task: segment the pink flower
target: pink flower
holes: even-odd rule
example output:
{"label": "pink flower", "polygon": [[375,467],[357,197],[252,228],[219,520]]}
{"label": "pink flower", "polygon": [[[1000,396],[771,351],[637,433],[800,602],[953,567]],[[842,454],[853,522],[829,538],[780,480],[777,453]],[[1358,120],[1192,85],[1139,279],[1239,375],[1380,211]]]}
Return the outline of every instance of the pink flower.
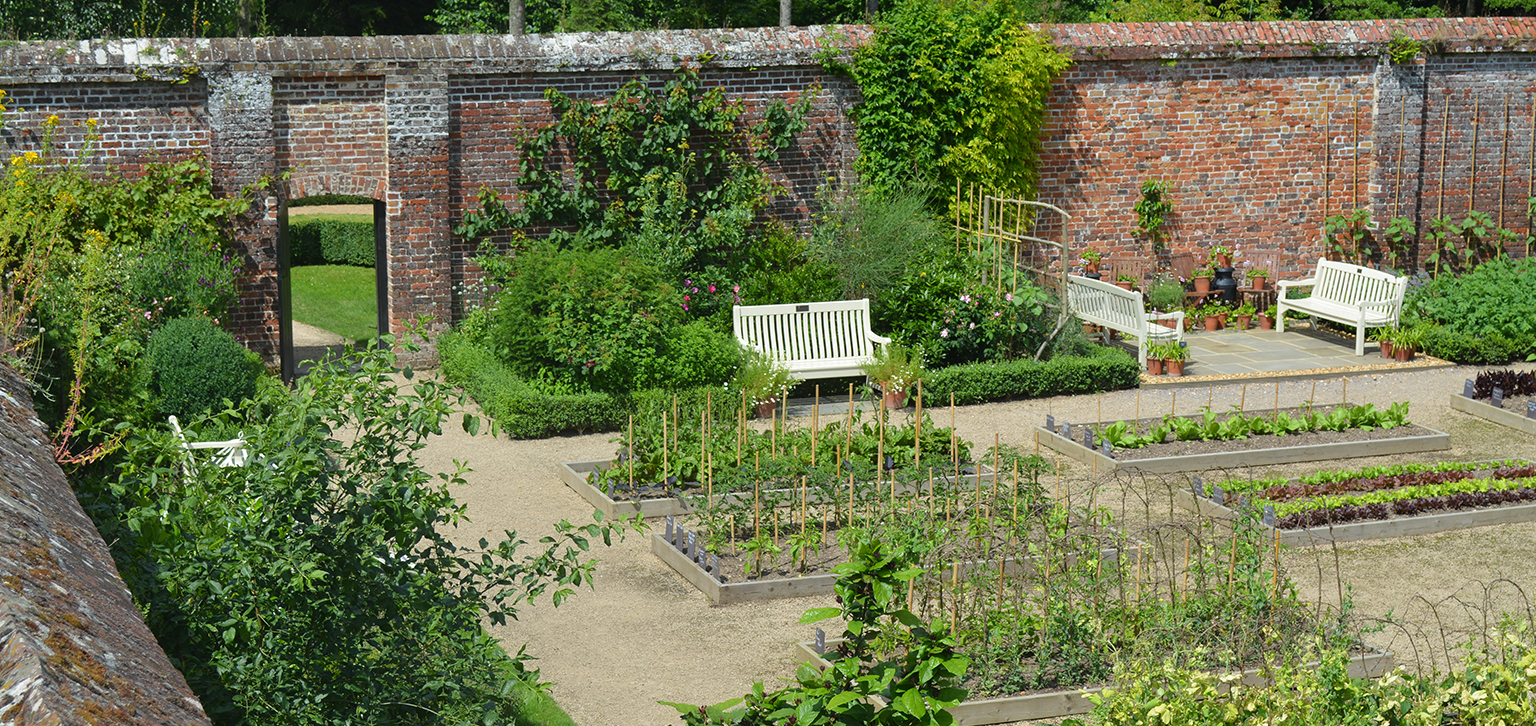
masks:
{"label": "pink flower", "polygon": [[147,311],[143,314],[146,319],[150,319],[151,317],[151,313]]}
{"label": "pink flower", "polygon": [[972,323],[969,323],[969,329],[974,329],[975,325],[973,321]]}
{"label": "pink flower", "polygon": [[733,285],[733,292],[739,293],[740,289],[739,285],[735,285],[734,287]]}
{"label": "pink flower", "polygon": [[941,330],[940,336],[947,339],[949,337],[949,333],[948,328]]}
{"label": "pink flower", "polygon": [[686,302],[691,300],[690,296],[685,295],[683,299]]}
{"label": "pink flower", "polygon": [[716,287],[712,284],[708,286],[708,291],[712,294],[716,292]]}
{"label": "pink flower", "polygon": [[1011,293],[1007,293],[1005,296],[1005,300],[1010,302],[1014,299]]}
{"label": "pink flower", "polygon": [[1000,312],[996,311],[993,313],[993,317],[1000,317]]}
{"label": "pink flower", "polygon": [[687,304],[683,304],[682,307],[682,309],[686,311],[689,310],[689,306]]}

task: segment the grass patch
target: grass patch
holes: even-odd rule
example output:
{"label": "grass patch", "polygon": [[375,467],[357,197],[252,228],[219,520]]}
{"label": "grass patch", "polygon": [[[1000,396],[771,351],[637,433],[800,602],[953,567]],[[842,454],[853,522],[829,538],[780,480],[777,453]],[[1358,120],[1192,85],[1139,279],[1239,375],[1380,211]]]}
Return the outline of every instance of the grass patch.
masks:
{"label": "grass patch", "polygon": [[576,726],[575,721],[546,693],[537,691],[526,685],[520,684],[515,687],[519,704],[519,712],[515,721],[515,726]]}
{"label": "grass patch", "polygon": [[298,222],[327,221],[332,221],[373,224],[373,214],[345,214],[331,213],[295,214],[290,211],[289,220],[290,224]]}
{"label": "grass patch", "polygon": [[294,320],[321,328],[355,341],[366,341],[377,336],[377,312],[374,280],[375,269],[342,265],[310,265],[290,268],[291,288]]}

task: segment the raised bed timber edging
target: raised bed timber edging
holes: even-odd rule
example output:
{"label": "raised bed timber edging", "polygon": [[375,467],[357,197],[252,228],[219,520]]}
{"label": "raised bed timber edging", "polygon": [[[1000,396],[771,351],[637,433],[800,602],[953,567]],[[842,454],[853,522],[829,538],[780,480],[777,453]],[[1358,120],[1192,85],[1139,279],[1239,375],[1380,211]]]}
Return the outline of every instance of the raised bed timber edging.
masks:
{"label": "raised bed timber edging", "polygon": [[1118,460],[1069,440],[1043,427],[1036,427],[1036,439],[1039,443],[1072,459],[1093,466],[1096,471],[1109,471],[1117,469],[1136,470],[1147,473],[1166,473],[1351,458],[1442,450],[1450,448],[1450,438],[1448,434],[1421,426],[1431,434],[1374,440],[1305,445],[1129,460]]}
{"label": "raised bed timber edging", "polygon": [[[653,533],[651,539],[652,552],[708,597],[712,604],[718,605],[833,594],[836,576],[831,574],[722,583],[709,571],[718,567],[718,558],[699,547],[697,559],[681,549],[661,534]],[[1106,547],[1099,551],[1100,557],[1107,562],[1116,561],[1123,549],[1128,557],[1135,556],[1145,545],[1132,539],[1125,547]],[[1022,563],[1009,557],[1003,564],[1004,575],[1011,575],[1033,570],[1036,558],[1028,558]],[[998,569],[995,561],[964,563],[963,569],[968,573],[979,568]],[[1068,567],[1076,563],[1077,555],[1068,555]]]}
{"label": "raised bed timber edging", "polygon": [[1488,403],[1470,398],[1460,394],[1453,394],[1450,398],[1450,407],[1454,409],[1474,416],[1530,434],[1536,434],[1536,419],[1532,419],[1513,411],[1497,408]]}
{"label": "raised bed timber edging", "polygon": [[[1025,695],[965,701],[947,709],[959,726],[972,726],[1054,718],[1089,713],[1094,706],[1086,696],[1099,693],[1109,686],[1096,686],[1087,688],[1057,690]],[[1392,654],[1367,645],[1368,652],[1352,656],[1346,672],[1355,679],[1375,679],[1386,675],[1395,666]],[[797,643],[795,660],[823,670],[832,664],[817,653],[815,643]],[[1264,667],[1255,667],[1242,671],[1244,685],[1266,686],[1270,680],[1263,675]],[[842,639],[827,639],[825,645],[830,649],[840,644]],[[1321,662],[1313,661],[1303,666],[1310,669],[1319,667]],[[881,708],[887,704],[877,697],[876,702]]]}
{"label": "raised bed timber edging", "polygon": [[[556,471],[564,483],[608,517],[622,516],[628,517],[638,513],[645,519],[688,514],[694,510],[685,497],[674,497],[626,501],[613,500],[605,493],[588,482],[588,477],[592,472],[614,466],[612,460],[561,462]],[[750,497],[732,493],[719,495],[721,502],[749,501]],[[913,485],[905,484],[897,487],[897,493],[909,493],[914,489]],[[984,480],[992,475],[991,467],[983,464],[981,474]],[[936,477],[935,481],[948,484],[953,476]],[[961,476],[965,480],[973,480],[975,473]],[[702,491],[688,498],[705,496]],[[812,499],[810,503],[818,503],[820,499]]]}
{"label": "raised bed timber edging", "polygon": [[[1305,547],[1355,541],[1419,535],[1501,524],[1536,521],[1536,503],[1504,507],[1397,518],[1385,520],[1349,522],[1331,526],[1296,530],[1279,530],[1279,539],[1285,545]],[[1179,505],[1205,516],[1226,520],[1236,519],[1239,515],[1236,511],[1202,496],[1197,497],[1192,491],[1182,489],[1175,492],[1175,499]],[[1274,528],[1260,524],[1266,539],[1274,537]]]}

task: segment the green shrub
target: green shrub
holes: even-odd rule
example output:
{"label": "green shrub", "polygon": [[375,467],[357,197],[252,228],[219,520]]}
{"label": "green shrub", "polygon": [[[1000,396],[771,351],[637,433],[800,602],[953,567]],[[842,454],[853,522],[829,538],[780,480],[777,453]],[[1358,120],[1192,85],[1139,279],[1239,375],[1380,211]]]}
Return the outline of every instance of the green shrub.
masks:
{"label": "green shrub", "polygon": [[1432,280],[1408,297],[1404,304],[1404,318],[1409,322],[1420,320],[1453,327],[1459,332],[1475,336],[1498,333],[1513,339],[1528,339],[1536,337],[1536,289],[1536,257],[1515,261],[1498,259],[1485,262],[1466,274],[1442,276]]}
{"label": "green shrub", "polygon": [[132,266],[129,278],[132,301],[154,319],[166,320],[189,316],[205,316],[220,322],[237,295],[234,279],[238,269],[238,260],[222,246],[217,238],[197,237],[184,228],[175,233],[156,231],[140,250],[137,263]]}
{"label": "green shrub", "polygon": [[625,422],[628,410],[626,397],[597,392],[568,395],[549,395],[528,384],[494,354],[454,333],[444,333],[437,343],[442,373],[448,381],[460,386],[479,403],[486,415],[493,419],[513,438],[543,438],[565,433],[616,430]]}
{"label": "green shrub", "polygon": [[680,327],[668,339],[660,377],[650,382],[655,387],[673,390],[706,386],[718,386],[728,380],[741,363],[743,352],[734,337],[717,331],[704,321],[699,320]]}
{"label": "green shrub", "polygon": [[148,351],[155,404],[161,415],[175,415],[186,418],[213,410],[226,399],[238,402],[255,394],[258,379],[265,370],[258,356],[241,346],[229,333],[217,328],[207,317],[195,316],[171,320],[150,336]]}
{"label": "green shrub", "polygon": [[1479,337],[1448,326],[1433,326],[1428,330],[1420,347],[1425,354],[1460,364],[1479,365],[1501,365],[1514,360],[1525,360],[1528,355],[1536,352],[1536,341],[1529,337],[1510,337],[1495,332]]}
{"label": "green shrub", "polygon": [[1044,362],[1022,360],[998,363],[976,363],[949,367],[930,373],[923,383],[925,394],[932,401],[947,401],[952,393],[957,404],[969,404],[1020,398],[1030,398],[1099,392],[1138,386],[1140,369],[1135,358],[1113,349],[1101,348],[1094,355],[1087,357],[1060,356]]}
{"label": "green shrub", "polygon": [[290,265],[343,264],[364,267],[373,267],[375,263],[375,234],[373,221],[348,221],[319,219],[294,221],[289,224],[289,236],[291,248]]}

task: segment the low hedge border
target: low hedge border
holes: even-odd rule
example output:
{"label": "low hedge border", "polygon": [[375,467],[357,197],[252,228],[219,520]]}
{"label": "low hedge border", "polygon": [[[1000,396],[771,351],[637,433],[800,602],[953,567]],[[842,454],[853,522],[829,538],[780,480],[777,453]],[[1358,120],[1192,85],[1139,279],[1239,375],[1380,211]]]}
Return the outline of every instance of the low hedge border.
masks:
{"label": "low hedge border", "polygon": [[1098,348],[1093,355],[1082,357],[1059,357],[1043,362],[1022,360],[999,363],[974,363],[948,367],[929,373],[923,382],[925,398],[932,402],[947,402],[952,392],[958,405],[1015,399],[1091,393],[1137,387],[1141,370],[1135,358],[1115,349]]}
{"label": "low hedge border", "polygon": [[1514,361],[1530,360],[1536,353],[1536,340],[1511,338],[1499,333],[1478,337],[1447,326],[1436,326],[1427,334],[1421,346],[1425,354],[1460,364],[1473,365],[1502,365]]}
{"label": "low hedge border", "polygon": [[292,244],[292,265],[311,265],[332,264],[373,267],[375,263],[375,234],[373,221],[359,222],[320,219],[322,220],[297,220],[290,223],[289,233]]}
{"label": "low hedge border", "polygon": [[[449,382],[462,387],[513,439],[542,438],[573,432],[583,433],[620,430],[635,411],[637,424],[658,417],[676,392],[684,409],[695,414],[702,406],[706,388],[677,392],[658,390],[626,395],[595,393],[571,395],[548,395],[525,383],[489,351],[451,331],[439,338],[438,347],[442,373]],[[925,396],[931,401],[947,401],[952,391],[958,405],[1021,398],[1089,393],[1137,386],[1141,369],[1134,358],[1113,349],[1101,349],[1089,357],[1062,357],[1045,362],[1023,361],[969,364],[937,370],[924,379]],[[733,403],[717,392],[713,398],[718,420]]]}

